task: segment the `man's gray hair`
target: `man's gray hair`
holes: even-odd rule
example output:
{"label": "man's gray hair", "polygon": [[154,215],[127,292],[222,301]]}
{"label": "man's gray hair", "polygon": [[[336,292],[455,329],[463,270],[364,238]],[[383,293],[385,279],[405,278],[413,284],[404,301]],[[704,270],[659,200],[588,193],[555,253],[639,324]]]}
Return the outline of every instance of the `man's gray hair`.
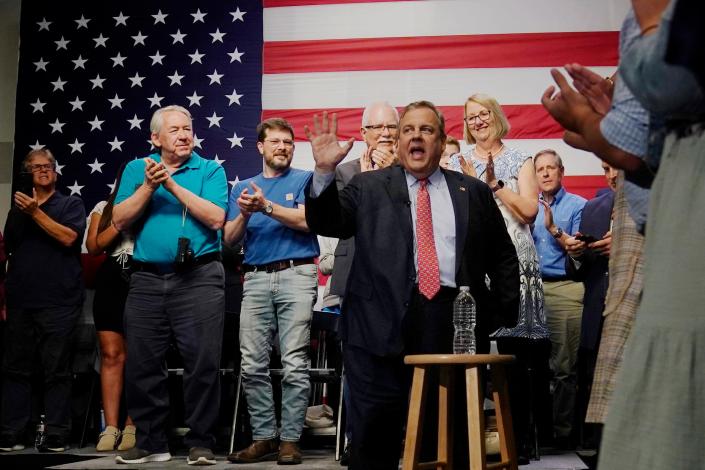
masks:
{"label": "man's gray hair", "polygon": [[374,102],[370,104],[364,109],[362,117],[362,122],[361,127],[365,127],[365,126],[369,125],[369,116],[373,109],[380,107],[386,107],[392,110],[395,116],[397,123],[399,122],[399,115],[398,110],[386,101],[377,101],[379,102]]}
{"label": "man's gray hair", "polygon": [[159,133],[163,124],[163,113],[173,111],[179,112],[185,115],[191,121],[193,120],[190,112],[185,108],[181,106],[177,105],[170,105],[159,109],[155,111],[151,119],[150,124],[150,129],[151,133],[155,134]]}
{"label": "man's gray hair", "polygon": [[543,149],[536,153],[533,159],[535,165],[537,159],[542,155],[548,154],[554,156],[559,168],[564,168],[563,164],[562,159],[558,153],[554,150],[549,148],[550,149]]}

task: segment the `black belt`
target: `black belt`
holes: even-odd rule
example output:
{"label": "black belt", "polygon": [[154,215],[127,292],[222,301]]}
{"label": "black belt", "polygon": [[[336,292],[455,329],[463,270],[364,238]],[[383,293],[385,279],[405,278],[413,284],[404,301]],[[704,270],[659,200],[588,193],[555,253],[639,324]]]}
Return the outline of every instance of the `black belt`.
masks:
{"label": "black belt", "polygon": [[542,276],[542,280],[545,282],[556,282],[567,281],[571,280],[568,276],[564,275],[562,276]]}
{"label": "black belt", "polygon": [[296,259],[282,260],[269,263],[268,264],[258,265],[243,264],[242,269],[244,273],[251,272],[264,271],[268,273],[276,272],[297,266],[308,264],[314,264],[314,258],[304,258],[302,259]]}
{"label": "black belt", "polygon": [[221,253],[217,251],[205,254],[195,258],[187,264],[178,267],[174,264],[163,265],[154,263],[147,263],[133,260],[134,272],[146,272],[158,275],[163,275],[177,272],[181,273],[190,271],[198,267],[209,263],[213,261],[221,261]]}

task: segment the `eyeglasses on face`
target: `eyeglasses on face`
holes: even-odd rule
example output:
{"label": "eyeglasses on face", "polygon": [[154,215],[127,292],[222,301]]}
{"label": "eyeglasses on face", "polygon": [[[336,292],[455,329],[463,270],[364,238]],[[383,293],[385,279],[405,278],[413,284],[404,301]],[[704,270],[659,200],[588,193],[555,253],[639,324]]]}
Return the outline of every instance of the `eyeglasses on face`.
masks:
{"label": "eyeglasses on face", "polygon": [[267,142],[276,148],[283,144],[285,148],[292,148],[294,145],[294,141],[290,139],[284,139],[286,140],[278,139],[265,139],[265,142]]}
{"label": "eyeglasses on face", "polygon": [[464,118],[465,122],[469,125],[472,124],[478,119],[482,122],[487,122],[489,119],[491,114],[489,110],[484,110],[479,112],[479,113],[475,115],[467,116]]}
{"label": "eyeglasses on face", "polygon": [[377,134],[382,134],[385,128],[391,133],[396,133],[398,130],[398,125],[394,124],[378,124],[374,125],[363,126],[366,130],[371,131]]}
{"label": "eyeglasses on face", "polygon": [[49,171],[53,171],[54,169],[54,164],[52,163],[48,163],[44,164],[33,164],[29,165],[29,170],[33,173],[39,172],[45,170]]}

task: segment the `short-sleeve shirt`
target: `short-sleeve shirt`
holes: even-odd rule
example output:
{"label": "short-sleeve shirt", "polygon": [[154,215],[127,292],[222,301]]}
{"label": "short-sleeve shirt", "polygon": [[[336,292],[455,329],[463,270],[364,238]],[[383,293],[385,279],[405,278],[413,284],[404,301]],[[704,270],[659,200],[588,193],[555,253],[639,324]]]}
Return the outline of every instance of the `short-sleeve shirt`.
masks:
{"label": "short-sleeve shirt", "polygon": [[[126,256],[132,256],[134,249],[134,236],[128,231],[120,233],[120,240],[115,245],[109,254],[112,257],[120,259]],[[101,216],[103,213],[107,205],[107,201],[99,201],[89,215],[89,219],[94,214]]]}
{"label": "short-sleeve shirt", "polygon": [[[290,228],[271,217],[261,213],[255,213],[250,218],[247,224],[244,241],[245,256],[244,260],[245,264],[258,265],[289,259],[300,259],[318,256],[319,252],[318,242],[315,234]],[[252,178],[240,182],[233,187],[229,200],[227,220],[231,220],[238,216],[240,212],[237,200],[241,192],[246,188],[252,193],[251,181],[262,189],[265,198],[277,204],[287,208],[295,208],[305,203],[305,190],[313,172],[290,168],[280,176],[266,179],[262,173]]]}
{"label": "short-sleeve shirt", "polygon": [[[543,206],[539,204],[539,208],[532,234],[536,247],[542,276],[555,277],[566,276],[565,266],[566,258],[566,253],[558,242],[545,227]],[[579,229],[583,208],[587,201],[579,195],[566,192],[562,187],[555,196],[550,205],[555,225],[569,235],[575,234]]]}
{"label": "short-sleeve shirt", "polygon": [[[190,239],[190,246],[196,257],[213,252],[220,251],[220,231],[209,228],[187,212],[184,218],[185,207],[168,191],[161,184],[154,192],[142,218],[133,225],[135,237],[134,259],[141,262],[170,266],[175,260],[179,238],[184,237]],[[176,183],[198,196],[209,201],[225,210],[227,206],[227,183],[224,170],[217,162],[202,158],[194,152],[171,176]],[[129,163],[125,168],[115,200],[116,206],[131,196],[144,182],[145,159],[137,159]],[[157,162],[161,161],[159,153],[148,156]]]}
{"label": "short-sleeve shirt", "polygon": [[86,228],[86,215],[83,200],[74,196],[66,196],[56,190],[39,208],[52,220],[76,232],[78,236],[73,245],[67,247],[51,236],[37,224],[28,215],[13,207],[9,213],[5,228],[6,248],[9,260],[6,284],[7,304],[9,308],[41,308],[79,305],[83,298],[83,284],[80,257],[81,241]]}

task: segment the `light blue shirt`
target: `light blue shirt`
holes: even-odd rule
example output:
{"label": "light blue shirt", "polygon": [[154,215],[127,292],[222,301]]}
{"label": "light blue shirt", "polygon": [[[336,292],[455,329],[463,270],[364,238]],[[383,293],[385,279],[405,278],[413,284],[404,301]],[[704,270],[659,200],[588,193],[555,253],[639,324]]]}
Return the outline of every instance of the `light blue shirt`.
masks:
{"label": "light blue shirt", "polygon": [[[435,247],[438,259],[440,274],[440,282],[441,286],[455,287],[455,241],[456,237],[455,218],[452,202],[446,180],[440,169],[438,169],[428,177],[429,182],[426,187],[430,197]],[[420,185],[419,180],[405,170],[406,179],[411,205],[411,212],[414,229],[414,261],[418,280],[418,261],[416,229],[417,217],[417,196]]]}
{"label": "light blue shirt", "polygon": [[[544,220],[544,208],[539,203],[539,208],[532,233],[539,259],[540,268],[542,276],[557,277],[566,275],[565,263],[566,259],[566,253],[558,242],[545,227]],[[567,192],[562,187],[554,197],[550,205],[553,217],[554,225],[561,228],[567,235],[574,235],[579,229],[583,208],[587,201],[580,196]]]}
{"label": "light blue shirt", "polygon": [[[212,230],[188,213],[184,214],[184,206],[168,191],[161,184],[153,194],[145,211],[144,222],[136,233],[134,255],[134,260],[168,266],[174,262],[179,237],[190,238],[190,245],[196,257],[209,253],[220,251],[220,230]],[[225,210],[227,206],[227,183],[224,169],[214,161],[202,158],[194,152],[171,176],[176,183],[198,196],[209,201]],[[138,159],[130,162],[125,168],[115,200],[116,205],[130,197],[144,183],[145,159]],[[156,163],[161,161],[160,154],[149,155]]]}
{"label": "light blue shirt", "polygon": [[[435,246],[439,264],[440,278],[440,285],[450,287],[456,287],[455,278],[455,266],[456,262],[455,243],[456,236],[455,215],[452,201],[446,180],[441,170],[437,169],[429,178],[427,188],[431,202],[431,206]],[[417,179],[409,173],[405,171],[407,186],[411,205],[410,209],[414,228],[413,232],[414,262],[418,280],[418,268],[416,234],[416,201],[418,190],[420,186]],[[312,197],[318,197],[335,179],[335,173],[322,173],[314,172],[310,193]]]}

